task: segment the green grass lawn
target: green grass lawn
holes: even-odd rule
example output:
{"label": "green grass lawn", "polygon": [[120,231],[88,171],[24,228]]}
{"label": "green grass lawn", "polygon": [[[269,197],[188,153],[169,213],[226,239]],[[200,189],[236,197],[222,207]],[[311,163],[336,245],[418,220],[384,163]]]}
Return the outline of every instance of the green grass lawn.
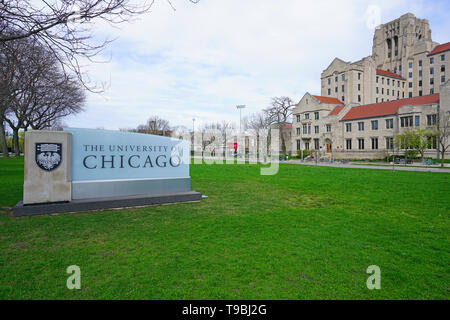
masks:
{"label": "green grass lawn", "polygon": [[[146,208],[19,218],[13,218],[5,207],[11,207],[22,198],[23,159],[0,159],[0,238],[0,299],[290,299],[449,299],[450,278],[450,219],[450,175],[446,173],[409,172],[305,166],[284,164],[276,176],[261,176],[257,165],[191,165],[192,188],[209,196],[201,202],[158,206]],[[66,285],[66,267],[77,264],[81,269],[81,290],[67,290]],[[366,268],[377,264],[381,269],[381,290],[368,290]]]}

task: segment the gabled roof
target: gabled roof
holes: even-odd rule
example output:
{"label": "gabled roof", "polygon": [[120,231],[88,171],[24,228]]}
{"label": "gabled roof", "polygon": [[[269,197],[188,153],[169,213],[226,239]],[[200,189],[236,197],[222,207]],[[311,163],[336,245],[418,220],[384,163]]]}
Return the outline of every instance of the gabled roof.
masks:
{"label": "gabled roof", "polygon": [[337,106],[327,115],[330,116],[337,115],[346,107],[343,105],[339,106]]}
{"label": "gabled roof", "polygon": [[429,56],[444,52],[450,50],[450,42],[447,42],[447,43],[436,46],[428,55]]}
{"label": "gabled roof", "polygon": [[312,95],[312,96],[318,100],[322,103],[335,104],[342,105],[342,102],[337,99],[332,97],[328,97]]}
{"label": "gabled roof", "polygon": [[376,71],[377,75],[381,75],[395,78],[399,79],[403,79],[402,77],[394,73],[384,70],[380,69],[376,69]]}
{"label": "gabled roof", "polygon": [[414,105],[427,105],[439,102],[439,93],[429,95],[392,101],[375,104],[364,105],[351,108],[347,113],[340,121],[377,117],[397,114],[399,108],[403,106]]}

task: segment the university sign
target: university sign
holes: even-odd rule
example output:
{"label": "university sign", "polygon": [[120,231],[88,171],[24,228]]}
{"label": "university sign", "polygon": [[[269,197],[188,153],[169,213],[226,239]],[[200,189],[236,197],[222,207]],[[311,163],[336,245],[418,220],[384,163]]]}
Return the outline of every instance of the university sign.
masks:
{"label": "university sign", "polygon": [[188,141],[159,136],[126,132],[72,128],[65,128],[63,132],[41,131],[30,131],[25,134],[25,160],[24,199],[14,208],[15,216],[62,212],[136,206],[186,201],[197,201],[201,199],[201,194],[190,190],[189,157],[190,145]]}

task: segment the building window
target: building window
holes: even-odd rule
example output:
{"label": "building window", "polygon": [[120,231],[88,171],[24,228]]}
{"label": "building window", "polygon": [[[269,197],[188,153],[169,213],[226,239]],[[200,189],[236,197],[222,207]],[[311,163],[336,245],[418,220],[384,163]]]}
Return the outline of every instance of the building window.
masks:
{"label": "building window", "polygon": [[346,132],[351,132],[352,130],[352,124],[350,123],[346,123]]}
{"label": "building window", "polygon": [[441,65],[441,70],[440,68],[441,72],[445,72],[445,65]]}
{"label": "building window", "polygon": [[358,73],[358,80],[361,80],[361,73]]}
{"label": "building window", "polygon": [[432,66],[430,69],[430,74],[434,74],[434,69]]}
{"label": "building window", "polygon": [[413,75],[412,72],[409,72],[409,78],[412,78]]}
{"label": "building window", "polygon": [[299,114],[295,116],[297,117],[296,118],[297,122],[300,122],[301,120],[300,114]]}
{"label": "building window", "polygon": [[301,133],[301,128],[299,127],[295,129],[297,130],[296,131],[297,135],[300,135]]}
{"label": "building window", "polygon": [[412,88],[413,87],[413,83],[411,82],[409,82],[409,88]]}
{"label": "building window", "polygon": [[358,141],[358,149],[360,150],[364,150],[364,140],[363,138],[359,138]]}
{"label": "building window", "polygon": [[361,89],[361,84],[358,84],[358,91],[362,90]]}
{"label": "building window", "polygon": [[420,126],[420,117],[421,116],[417,115],[415,117],[415,126]]}
{"label": "building window", "polygon": [[364,131],[364,122],[358,122],[358,130],[360,131]]}
{"label": "building window", "polygon": [[387,91],[387,95],[389,95],[390,90],[388,88]]}
{"label": "building window", "polygon": [[305,150],[309,150],[310,149],[309,142],[305,142]]}
{"label": "building window", "polygon": [[432,136],[434,137],[428,137],[428,142],[430,145],[430,149],[437,149],[437,140],[436,136]]}
{"label": "building window", "polygon": [[394,149],[393,137],[386,137],[386,149],[390,150]]}
{"label": "building window", "polygon": [[434,57],[431,57],[430,60],[430,64],[433,64],[434,62]]}
{"label": "building window", "polygon": [[408,66],[410,67],[408,68],[412,68],[412,62],[409,62]]}
{"label": "building window", "polygon": [[422,90],[419,91],[419,96],[420,96],[424,95],[422,94]]}
{"label": "building window", "polygon": [[319,132],[319,126],[314,126],[314,133],[318,134]]}
{"label": "building window", "polygon": [[422,78],[422,70],[419,70],[418,74],[420,78],[421,76]]}
{"label": "building window", "polygon": [[433,115],[427,115],[427,124],[428,126],[435,125],[437,121],[437,115],[435,114],[431,114]]}
{"label": "building window", "polygon": [[308,124],[308,134],[311,134],[311,126],[312,125]]}
{"label": "building window", "polygon": [[434,83],[434,78],[430,78],[430,85],[433,85]]}
{"label": "building window", "polygon": [[297,150],[301,150],[301,145],[300,140],[296,140],[297,148]]}
{"label": "building window", "polygon": [[384,88],[382,88],[382,94],[384,94]]}
{"label": "building window", "polygon": [[420,87],[422,87],[422,80],[419,80],[418,85]]}
{"label": "building window", "polygon": [[386,129],[392,129],[393,127],[393,119],[386,119]]}
{"label": "building window", "polygon": [[303,134],[307,134],[307,125],[305,124],[303,124],[302,128],[303,126]]}
{"label": "building window", "polygon": [[331,95],[331,90],[332,89],[328,88],[328,95]]}
{"label": "building window", "polygon": [[382,78],[382,83],[384,86],[384,78]]}
{"label": "building window", "polygon": [[400,89],[400,81],[398,81],[398,86]]}
{"label": "building window", "polygon": [[305,113],[305,119],[308,120],[309,118],[309,113]]}
{"label": "building window", "polygon": [[412,92],[409,92],[408,97],[411,98],[412,98]]}
{"label": "building window", "polygon": [[341,89],[343,93],[345,91],[345,89],[344,91],[345,87],[346,86],[342,85]]}
{"label": "building window", "polygon": [[358,102],[361,102],[361,95],[358,95]]}
{"label": "building window", "polygon": [[421,67],[422,65],[422,60],[419,60],[418,62],[418,66]]}
{"label": "building window", "polygon": [[379,77],[377,75],[376,79],[376,83],[380,82],[379,81]]}
{"label": "building window", "polygon": [[390,79],[387,79],[387,85],[391,84],[390,83]]}
{"label": "building window", "polygon": [[319,112],[314,112],[315,120],[319,120]]}
{"label": "building window", "polygon": [[430,89],[430,94],[434,94],[434,89]]}
{"label": "building window", "polygon": [[332,84],[331,83],[331,78],[328,78],[328,85]]}
{"label": "building window", "polygon": [[342,74],[342,81],[346,80],[345,79],[345,74]]}
{"label": "building window", "polygon": [[320,149],[319,144],[319,139],[314,139],[314,142],[315,150],[319,150]]}
{"label": "building window", "polygon": [[441,61],[445,61],[445,55],[443,55],[445,54],[441,55]]}
{"label": "building window", "polygon": [[376,103],[378,103],[378,96],[376,99]]}
{"label": "building window", "polygon": [[401,126],[402,128],[407,127],[412,127],[413,125],[413,116],[405,116],[407,117],[402,117],[400,118]]}
{"label": "building window", "polygon": [[342,97],[342,101],[344,102],[345,101],[345,97],[343,95]]}
{"label": "building window", "polygon": [[441,83],[444,83],[445,81],[445,75],[442,75],[441,78]]}
{"label": "building window", "polygon": [[376,94],[379,94],[379,89],[380,88],[376,87]]}
{"label": "building window", "polygon": [[352,140],[350,139],[346,139],[346,148],[347,150],[351,150],[352,148]]}
{"label": "building window", "polygon": [[327,132],[331,132],[331,124],[327,124],[326,126],[326,130]]}
{"label": "building window", "polygon": [[372,146],[372,150],[377,150],[378,148],[378,138],[371,138]]}
{"label": "building window", "polygon": [[338,77],[336,76],[335,78],[335,82],[338,82]]}
{"label": "building window", "polygon": [[371,122],[372,130],[378,130],[378,120],[374,120],[372,121]]}

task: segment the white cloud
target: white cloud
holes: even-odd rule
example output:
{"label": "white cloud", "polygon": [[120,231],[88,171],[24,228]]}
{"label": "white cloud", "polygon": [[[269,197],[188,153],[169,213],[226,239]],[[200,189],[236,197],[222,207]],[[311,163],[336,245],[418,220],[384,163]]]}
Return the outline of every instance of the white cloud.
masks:
{"label": "white cloud", "polygon": [[423,1],[350,1],[236,0],[201,0],[196,6],[185,0],[172,1],[177,11],[172,10],[165,0],[156,1],[151,13],[141,17],[135,23],[122,25],[120,29],[115,29],[99,24],[96,33],[102,35],[120,36],[108,49],[112,56],[111,62],[106,64],[96,64],[89,67],[91,77],[99,81],[110,81],[110,86],[103,95],[89,94],[87,111],[65,121],[71,126],[115,129],[123,127],[135,127],[153,114],[166,118],[174,125],[184,125],[191,128],[193,116],[200,121],[239,120],[236,104],[245,104],[244,114],[256,112],[267,106],[272,96],[287,95],[298,101],[305,92],[320,93],[320,74],[336,56],[346,60],[357,60],[371,53],[373,31],[366,28],[365,13],[368,5],[378,5],[381,9],[383,23],[410,11],[420,17],[429,19],[433,29],[433,18],[446,12],[435,12],[433,17]]}

